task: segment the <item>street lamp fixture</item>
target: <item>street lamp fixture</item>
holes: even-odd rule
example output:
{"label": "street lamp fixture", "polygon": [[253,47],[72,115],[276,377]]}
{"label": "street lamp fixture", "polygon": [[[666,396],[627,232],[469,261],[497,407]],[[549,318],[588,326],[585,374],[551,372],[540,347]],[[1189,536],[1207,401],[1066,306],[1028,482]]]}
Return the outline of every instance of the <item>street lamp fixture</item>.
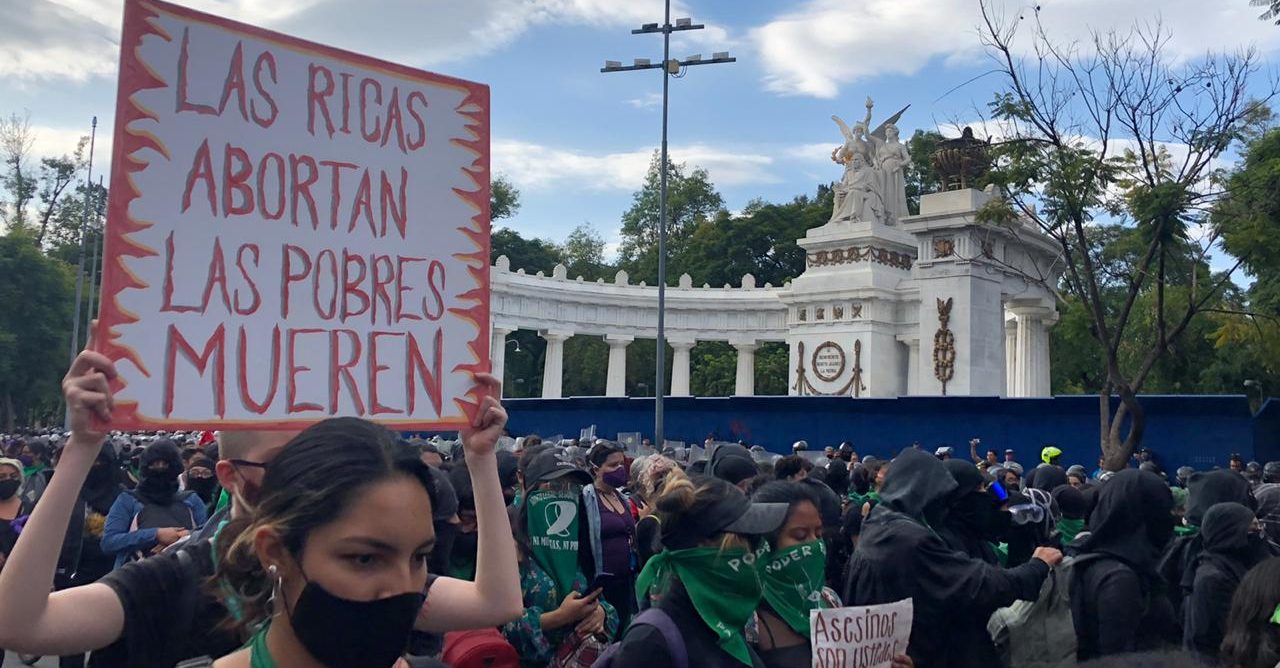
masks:
{"label": "street lamp fixture", "polygon": [[[655,443],[664,443],[664,396],[666,391],[665,372],[665,293],[667,285],[666,255],[668,196],[668,162],[669,88],[671,76],[681,76],[685,68],[692,66],[736,62],[727,52],[715,52],[712,59],[704,61],[699,53],[684,60],[672,59],[670,52],[671,33],[704,29],[706,25],[693,23],[691,18],[679,18],[672,25],[670,0],[666,0],[663,24],[653,23],[644,24],[638,29],[632,30],[632,34],[663,34],[663,57],[661,63],[653,63],[648,59],[636,58],[632,66],[622,66],[620,61],[606,61],[601,73],[663,69],[662,115],[660,208],[658,246],[658,310],[655,385]],[[645,384],[637,384],[643,389]]]}

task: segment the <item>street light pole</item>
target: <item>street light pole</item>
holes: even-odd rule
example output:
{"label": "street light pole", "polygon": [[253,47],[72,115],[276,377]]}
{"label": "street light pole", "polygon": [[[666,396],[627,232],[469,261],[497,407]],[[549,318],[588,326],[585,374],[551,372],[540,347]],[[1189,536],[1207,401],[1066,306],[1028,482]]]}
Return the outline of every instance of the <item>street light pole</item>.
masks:
{"label": "street light pole", "polygon": [[701,24],[693,24],[689,18],[678,19],[674,26],[671,22],[671,1],[665,0],[664,24],[646,24],[631,34],[661,33],[663,37],[663,58],[661,64],[652,64],[648,59],[636,59],[633,65],[623,66],[619,61],[607,61],[601,72],[606,73],[655,69],[661,69],[663,73],[662,114],[662,130],[660,154],[660,211],[658,235],[658,308],[655,386],[655,443],[660,449],[664,441],[664,401],[666,390],[665,367],[665,295],[667,284],[666,258],[668,193],[668,169],[669,85],[671,76],[681,76],[687,66],[737,62],[726,52],[715,53],[712,59],[704,60],[700,54],[676,61],[670,57],[670,39],[672,33],[706,28]]}

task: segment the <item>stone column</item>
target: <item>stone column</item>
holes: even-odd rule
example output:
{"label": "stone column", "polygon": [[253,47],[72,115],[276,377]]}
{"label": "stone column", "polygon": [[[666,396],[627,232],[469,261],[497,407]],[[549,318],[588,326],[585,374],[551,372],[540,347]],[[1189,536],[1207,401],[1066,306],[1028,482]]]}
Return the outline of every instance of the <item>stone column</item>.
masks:
{"label": "stone column", "polygon": [[[505,358],[507,343],[505,338],[515,330],[508,328],[496,326],[491,326],[491,373],[500,381],[504,381]],[[504,384],[504,396],[505,394],[505,382]]]}
{"label": "stone column", "polygon": [[920,339],[907,340],[909,350],[908,357],[908,365],[906,389],[907,395],[915,395],[919,393],[920,377]]}
{"label": "stone column", "polygon": [[1004,319],[1005,333],[1005,364],[1006,368],[1005,379],[1005,391],[1002,396],[1011,397],[1018,396],[1016,383],[1017,353],[1017,337],[1018,325],[1016,317]]}
{"label": "stone column", "polygon": [[673,349],[670,391],[669,396],[678,397],[686,397],[691,395],[690,388],[690,352],[695,343],[694,341],[684,341],[667,339],[667,342]]}
{"label": "stone column", "polygon": [[1050,397],[1049,340],[1047,326],[1051,321],[1052,312],[1043,308],[1022,308],[1013,310],[1017,318],[1015,373],[1015,396],[1024,397]]}
{"label": "stone column", "polygon": [[607,372],[606,396],[613,397],[626,397],[626,351],[629,344],[634,340],[634,336],[618,335],[607,335],[603,338],[609,347],[609,352]]}
{"label": "stone column", "polygon": [[736,343],[730,342],[737,351],[737,362],[735,392],[735,396],[754,396],[754,369],[755,351],[758,346],[756,342],[748,342]]}
{"label": "stone column", "polygon": [[543,379],[543,398],[562,398],[563,359],[564,342],[572,336],[572,332],[547,330],[539,333],[546,341],[546,346]]}

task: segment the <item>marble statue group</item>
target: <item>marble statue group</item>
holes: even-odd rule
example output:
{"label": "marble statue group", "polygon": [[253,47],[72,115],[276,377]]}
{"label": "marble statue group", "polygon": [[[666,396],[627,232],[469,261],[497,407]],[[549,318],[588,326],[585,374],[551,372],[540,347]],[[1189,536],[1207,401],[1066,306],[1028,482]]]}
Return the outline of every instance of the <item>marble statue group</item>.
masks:
{"label": "marble statue group", "polygon": [[832,160],[844,166],[843,178],[834,186],[834,208],[831,221],[877,222],[892,226],[908,214],[905,190],[905,169],[911,160],[908,150],[901,142],[896,122],[901,115],[900,111],[873,131],[869,129],[874,101],[867,98],[865,118],[851,127],[837,116],[833,116],[846,141],[832,152]]}

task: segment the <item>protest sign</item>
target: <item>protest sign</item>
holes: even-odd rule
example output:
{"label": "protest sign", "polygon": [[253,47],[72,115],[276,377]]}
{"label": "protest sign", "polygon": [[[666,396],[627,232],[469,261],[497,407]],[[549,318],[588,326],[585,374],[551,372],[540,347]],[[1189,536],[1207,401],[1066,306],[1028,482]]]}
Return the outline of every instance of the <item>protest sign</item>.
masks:
{"label": "protest sign", "polygon": [[461,428],[482,398],[473,374],[489,369],[489,88],[342,51],[155,0],[126,0],[99,322],[94,347],[117,363],[113,428],[296,428],[333,415],[360,415],[404,430]]}
{"label": "protest sign", "polygon": [[889,604],[828,609],[815,609],[810,612],[812,648],[812,667],[819,668],[888,668],[894,656],[906,653],[913,617],[913,602],[911,598]]}

